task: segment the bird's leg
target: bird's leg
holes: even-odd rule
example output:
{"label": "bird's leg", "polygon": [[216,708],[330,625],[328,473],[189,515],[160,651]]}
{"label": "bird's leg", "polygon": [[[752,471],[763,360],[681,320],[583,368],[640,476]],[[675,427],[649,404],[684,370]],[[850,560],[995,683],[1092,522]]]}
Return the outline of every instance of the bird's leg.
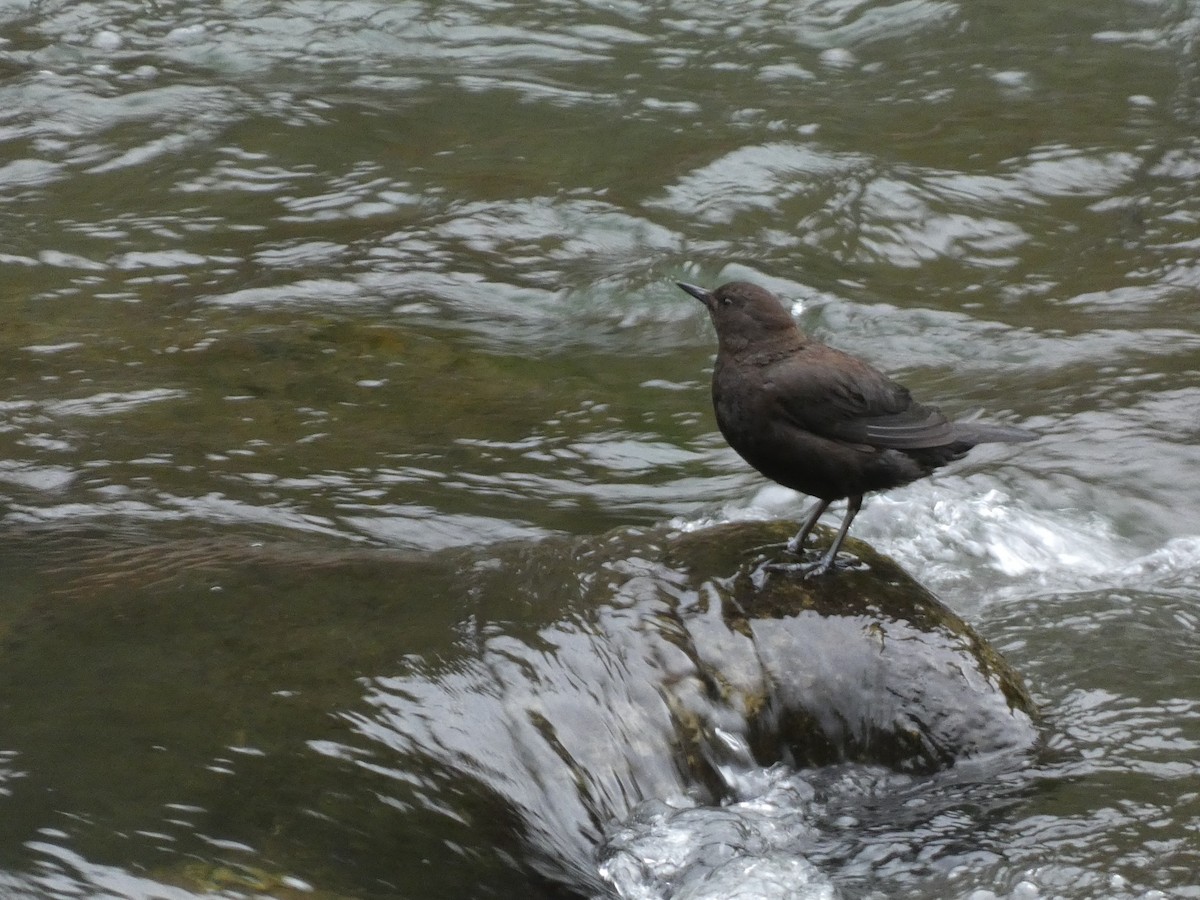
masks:
{"label": "bird's leg", "polygon": [[805,572],[805,578],[823,574],[833,567],[837,555],[849,531],[850,525],[860,509],[863,501],[863,494],[848,497],[848,508],[844,519],[831,545],[822,557]]}
{"label": "bird's leg", "polygon": [[831,501],[819,499],[797,534],[788,542],[787,551],[798,554],[802,552],[805,543],[820,517],[829,506]]}

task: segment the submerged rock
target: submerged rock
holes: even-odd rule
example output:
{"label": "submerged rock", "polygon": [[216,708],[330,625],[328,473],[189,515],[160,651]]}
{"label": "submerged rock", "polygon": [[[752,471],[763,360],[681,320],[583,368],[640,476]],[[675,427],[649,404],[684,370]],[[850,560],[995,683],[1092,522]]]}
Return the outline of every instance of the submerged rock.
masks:
{"label": "submerged rock", "polygon": [[[890,561],[853,541],[861,566],[808,581],[778,569],[792,523],[738,523],[688,532],[661,527],[431,553],[333,545],[325,541],[155,538],[118,548],[107,534],[10,536],[3,552],[46,563],[9,567],[28,581],[28,608],[11,601],[0,624],[0,672],[10,684],[55,685],[27,706],[10,710],[7,727],[30,775],[29,795],[62,799],[62,784],[87,786],[73,809],[89,813],[89,790],[106,800],[103,834],[171,834],[180,860],[288,873],[314,889],[353,895],[362,875],[421,896],[462,896],[481,883],[518,885],[513,895],[561,896],[561,886],[587,896],[613,888],[596,863],[625,822],[634,829],[614,861],[642,867],[640,814],[660,803],[652,820],[701,838],[710,812],[728,819],[721,860],[707,859],[707,837],[678,862],[707,884],[761,857],[771,871],[795,870],[793,837],[811,826],[804,808],[783,835],[747,786],[766,772],[862,763],[864,770],[963,777],[962,762],[978,760],[982,780],[1018,763],[1038,740],[1033,707],[1019,677],[979,635]],[[233,861],[192,832],[249,849]],[[172,809],[182,802],[197,821],[182,826]],[[325,849],[332,842],[349,848],[334,866]],[[100,667],[107,689],[88,692]],[[810,802],[786,791],[784,805]],[[441,892],[429,888],[432,861]]]}
{"label": "submerged rock", "polygon": [[[968,625],[892,562],[855,541],[860,566],[810,581],[778,569],[791,523],[736,523],[695,531],[621,529],[599,538],[544,542],[501,553],[471,576],[481,619],[492,619],[489,598],[508,609],[513,595],[524,598],[529,619],[507,622],[480,642],[470,662],[425,666],[379,686],[369,733],[403,735],[392,747],[432,750],[438,762],[474,772],[516,814],[548,877],[589,886],[595,852],[647,802],[665,801],[673,809],[720,806],[744,799],[742,776],[781,763],[796,769],[854,762],[912,775],[956,768],[968,760],[983,779],[1019,764],[1038,743],[1034,706],[1017,673]],[[735,847],[738,857],[757,851]]]}
{"label": "submerged rock", "polygon": [[797,767],[852,761],[876,763],[901,771],[931,771],[970,758],[1030,749],[1036,741],[1035,709],[1019,675],[971,627],[892,562],[858,541],[850,544],[861,565],[811,580],[776,564],[792,528],[789,523],[725,525],[673,537],[666,550],[670,565],[698,580],[699,605],[676,610],[708,690],[746,712],[749,743],[761,764],[779,759]]}
{"label": "submerged rock", "polygon": [[[481,664],[499,684],[492,691],[512,690],[512,681],[540,685],[548,704],[558,687],[547,663],[586,671],[589,657],[638,659],[636,691],[617,677],[592,713],[601,719],[631,715],[628,704],[641,704],[633,718],[655,717],[665,703],[678,764],[707,786],[732,734],[740,736],[760,766],[782,761],[798,768],[844,762],[876,763],[899,771],[929,772],[969,758],[1029,749],[1036,743],[1035,708],[1019,676],[981,636],[892,561],[856,539],[847,544],[858,564],[809,580],[787,567],[794,560],[784,549],[794,523],[732,523],[696,530],[622,529],[594,538],[559,538],[432,554],[266,542],[183,542],[105,553],[75,585],[89,592],[192,575],[204,580],[271,582],[298,604],[305,594],[326,597],[331,588],[348,597],[348,606],[371,605],[369,594],[416,593],[435,583],[448,629],[465,614],[484,638],[440,647],[426,660],[420,651],[441,643],[431,638],[407,652],[424,676],[437,678],[434,656],[459,669]],[[357,643],[385,654],[388,640],[375,621]],[[580,723],[592,751],[610,754],[590,736],[601,722]],[[433,632],[432,608],[422,607],[423,628]],[[324,650],[316,643],[305,650],[319,666]],[[409,617],[395,621],[398,636],[412,626]],[[571,733],[566,723],[549,721],[547,728]],[[292,579],[304,583],[303,594],[285,586]],[[581,653],[575,636],[586,636],[587,653]],[[510,664],[536,651],[521,667]]]}

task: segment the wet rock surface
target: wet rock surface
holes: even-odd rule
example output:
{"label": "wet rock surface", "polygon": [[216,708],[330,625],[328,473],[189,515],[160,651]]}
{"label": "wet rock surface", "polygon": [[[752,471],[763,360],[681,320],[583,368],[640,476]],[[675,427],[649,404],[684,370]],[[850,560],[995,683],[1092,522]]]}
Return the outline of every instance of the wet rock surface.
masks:
{"label": "wet rock surface", "polygon": [[892,562],[858,541],[850,545],[859,563],[810,580],[788,566],[781,545],[789,538],[790,523],[726,525],[677,537],[666,558],[703,581],[699,593],[720,610],[720,627],[701,609],[680,609],[679,615],[705,679],[718,692],[750,713],[750,742],[760,763],[782,760],[796,767],[851,761],[879,763],[902,771],[932,771],[975,756],[1029,749],[1036,740],[1035,709],[1019,675],[969,625]]}
{"label": "wet rock surface", "polygon": [[[365,879],[434,897],[460,895],[479,883],[526,884],[536,897],[610,890],[597,866],[613,836],[656,804],[701,819],[722,809],[739,833],[748,827],[734,810],[754,772],[863,765],[915,776],[978,762],[984,773],[1018,767],[1037,743],[1036,712],[1019,678],[985,640],[893,563],[852,542],[858,565],[812,580],[779,568],[792,522],[730,524],[695,530],[625,529],[592,538],[560,538],[431,553],[268,540],[198,541],[161,534],[115,548],[98,535],[11,535],[4,552],[50,564],[26,570],[42,604],[5,608],[0,676],[44,695],[36,719],[11,718],[8,733],[30,774],[16,793],[33,820],[51,792],[83,811],[104,802],[108,823],[134,834],[174,834],[168,852],[186,861],[220,840],[222,864],[254,868],[291,873],[319,892],[350,893]],[[444,892],[429,891],[426,861],[457,846],[471,864],[437,875]],[[108,689],[81,704],[73,684],[100,666]],[[107,830],[76,835],[92,858],[104,859]],[[794,849],[772,837],[752,840],[786,862]],[[334,867],[318,848],[336,838],[345,849]],[[146,868],[168,872],[157,845],[146,850]],[[86,648],[119,646],[121,653],[90,654]],[[88,754],[67,753],[87,735]],[[354,821],[353,840],[335,825]]]}

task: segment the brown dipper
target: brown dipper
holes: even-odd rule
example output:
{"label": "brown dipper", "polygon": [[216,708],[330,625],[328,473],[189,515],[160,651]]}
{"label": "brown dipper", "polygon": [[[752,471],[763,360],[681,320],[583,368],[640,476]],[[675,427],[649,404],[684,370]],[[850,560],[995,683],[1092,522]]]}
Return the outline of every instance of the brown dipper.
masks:
{"label": "brown dipper", "polygon": [[782,485],[817,498],[818,502],[787,549],[799,553],[821,515],[834,500],[848,498],[848,512],[831,546],[818,561],[804,567],[806,576],[829,571],[867,492],[884,490],[907,484],[964,455],[977,443],[1028,441],[1037,436],[1020,428],[983,423],[949,421],[938,409],[913,401],[908,390],[860,359],[819,342],[801,330],[781,302],[771,291],[747,282],[729,282],[712,291],[678,281],[678,286],[707,306],[720,344],[712,379],[712,394],[718,427],[730,446],[760,473]]}

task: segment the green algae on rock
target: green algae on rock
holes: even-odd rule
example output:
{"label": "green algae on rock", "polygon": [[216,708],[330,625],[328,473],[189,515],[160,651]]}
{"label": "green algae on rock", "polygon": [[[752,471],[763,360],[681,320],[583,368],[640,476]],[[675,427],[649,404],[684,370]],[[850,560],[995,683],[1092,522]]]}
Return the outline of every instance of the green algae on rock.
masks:
{"label": "green algae on rock", "polygon": [[720,609],[722,628],[702,615],[686,614],[681,618],[703,669],[725,694],[753,707],[751,743],[762,762],[779,758],[799,767],[846,761],[873,762],[908,771],[929,771],[982,755],[1029,749],[1036,743],[1035,709],[1021,678],[978,633],[895,564],[858,540],[848,543],[861,564],[818,579],[807,579],[775,563],[791,533],[791,523],[724,525],[676,536],[667,553],[673,565],[705,581],[701,594]]}

